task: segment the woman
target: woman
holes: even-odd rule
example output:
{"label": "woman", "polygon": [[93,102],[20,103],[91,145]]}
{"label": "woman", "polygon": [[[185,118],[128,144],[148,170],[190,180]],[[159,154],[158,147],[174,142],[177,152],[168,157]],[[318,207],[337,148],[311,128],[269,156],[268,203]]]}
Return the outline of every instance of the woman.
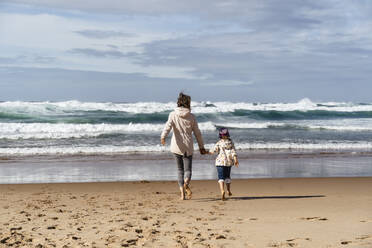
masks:
{"label": "woman", "polygon": [[201,155],[206,153],[203,142],[202,136],[195,117],[191,112],[190,106],[191,104],[191,97],[180,92],[177,103],[178,107],[174,111],[169,114],[168,120],[161,135],[161,144],[165,146],[165,139],[171,130],[173,128],[173,135],[171,141],[171,151],[174,155],[178,168],[178,182],[181,194],[181,200],[185,200],[185,190],[188,197],[191,198],[192,193],[189,186],[192,173],[192,166],[193,144],[192,131],[197,139],[197,141]]}

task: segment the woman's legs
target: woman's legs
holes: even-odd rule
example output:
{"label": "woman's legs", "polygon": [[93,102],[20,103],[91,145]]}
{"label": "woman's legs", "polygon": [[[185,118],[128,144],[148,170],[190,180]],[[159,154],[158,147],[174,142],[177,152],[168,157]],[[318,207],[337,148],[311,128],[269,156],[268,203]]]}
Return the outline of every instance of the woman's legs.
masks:
{"label": "woman's legs", "polygon": [[185,178],[184,182],[184,186],[186,193],[189,198],[191,198],[192,192],[189,186],[190,180],[191,182],[192,170],[192,155],[190,156],[184,156],[185,163],[184,164],[185,174],[184,178]]}
{"label": "woman's legs", "polygon": [[182,155],[174,154],[175,159],[177,164],[178,170],[178,183],[181,194],[181,200],[183,200],[185,199],[184,188],[184,166],[183,159]]}
{"label": "woman's legs", "polygon": [[[191,196],[191,191],[189,187],[190,179],[191,181],[192,169],[192,155],[190,156],[183,156],[178,154],[174,154],[178,169],[178,182],[181,194],[181,199],[184,200],[185,198],[185,188],[188,195],[189,196]],[[184,160],[185,158],[185,162],[184,164]]]}

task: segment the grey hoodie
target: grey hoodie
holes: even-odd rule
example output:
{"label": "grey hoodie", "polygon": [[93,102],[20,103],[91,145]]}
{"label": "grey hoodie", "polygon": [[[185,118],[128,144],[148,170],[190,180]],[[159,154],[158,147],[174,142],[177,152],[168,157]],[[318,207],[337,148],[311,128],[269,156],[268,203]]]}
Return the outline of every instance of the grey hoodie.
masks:
{"label": "grey hoodie", "polygon": [[200,131],[195,117],[190,111],[190,109],[181,107],[177,107],[174,111],[169,114],[169,117],[161,135],[161,139],[165,139],[171,130],[173,128],[173,135],[171,141],[171,152],[176,154],[189,156],[193,154],[193,142],[192,133],[193,131],[197,140],[199,148],[203,148],[204,146],[202,136]]}

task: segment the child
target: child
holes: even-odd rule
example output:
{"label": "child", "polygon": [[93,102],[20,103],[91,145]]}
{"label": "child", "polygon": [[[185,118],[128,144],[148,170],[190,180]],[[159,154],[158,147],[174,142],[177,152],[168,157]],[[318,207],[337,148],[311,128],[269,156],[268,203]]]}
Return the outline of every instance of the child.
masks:
{"label": "child", "polygon": [[232,195],[231,190],[231,179],[230,174],[232,165],[239,166],[239,164],[233,141],[231,139],[227,128],[221,128],[219,131],[219,136],[220,140],[216,143],[213,150],[209,152],[211,154],[218,153],[215,164],[217,169],[218,177],[218,181],[221,192],[221,199],[225,201],[225,195],[224,184],[226,183],[227,192],[230,197]]}

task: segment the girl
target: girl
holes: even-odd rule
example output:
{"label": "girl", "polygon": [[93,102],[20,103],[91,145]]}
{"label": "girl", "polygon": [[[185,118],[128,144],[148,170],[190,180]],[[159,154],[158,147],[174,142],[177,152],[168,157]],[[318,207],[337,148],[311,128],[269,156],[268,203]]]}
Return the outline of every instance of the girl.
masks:
{"label": "girl", "polygon": [[231,139],[227,128],[221,128],[219,131],[219,136],[220,140],[216,143],[213,150],[209,152],[211,154],[218,153],[215,164],[217,169],[218,177],[218,181],[221,193],[221,199],[225,201],[225,193],[224,186],[225,182],[228,195],[230,196],[232,195],[231,190],[231,179],[230,174],[232,165],[239,166],[239,164],[233,141]]}

